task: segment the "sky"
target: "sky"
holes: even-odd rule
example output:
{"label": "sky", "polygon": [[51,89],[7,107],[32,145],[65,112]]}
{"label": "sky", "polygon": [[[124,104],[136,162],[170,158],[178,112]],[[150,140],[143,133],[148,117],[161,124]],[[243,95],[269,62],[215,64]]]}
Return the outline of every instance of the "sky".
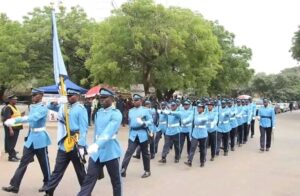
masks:
{"label": "sky", "polygon": [[[249,66],[254,69],[256,73],[260,72],[264,72],[268,74],[275,74],[286,68],[300,65],[297,61],[293,60],[289,51],[292,45],[292,39],[300,24],[300,11],[299,13],[300,4],[300,0],[155,0],[155,2],[168,6],[176,6],[190,9],[199,12],[208,20],[218,21],[227,30],[235,34],[235,42],[238,47],[244,45],[252,49],[253,55]],[[85,10],[89,17],[93,18],[100,21],[109,16],[113,7],[121,7],[119,6],[127,0],[61,0],[64,6],[69,7],[79,5]],[[47,0],[0,0],[0,12],[5,13],[10,19],[15,20],[22,21],[22,16],[33,10],[34,7],[41,7],[48,4],[53,1],[56,5],[60,1]]]}

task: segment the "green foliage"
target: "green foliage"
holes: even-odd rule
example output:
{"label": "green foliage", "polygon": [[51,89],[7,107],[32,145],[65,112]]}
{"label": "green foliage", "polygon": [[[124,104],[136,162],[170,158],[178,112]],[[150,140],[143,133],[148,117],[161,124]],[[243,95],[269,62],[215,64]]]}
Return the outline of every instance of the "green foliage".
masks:
{"label": "green foliage", "polygon": [[300,26],[298,26],[298,31],[294,33],[294,36],[292,40],[292,48],[291,46],[292,57],[298,61],[300,61]]}
{"label": "green foliage", "polygon": [[244,85],[248,84],[249,80],[253,77],[254,71],[255,70],[249,69],[249,61],[252,55],[251,49],[250,49],[245,46],[239,47],[235,46],[234,41],[234,34],[229,32],[225,30],[223,26],[220,25],[216,22],[211,22],[214,34],[218,37],[218,41],[221,47],[223,54],[220,64],[222,67],[218,71],[217,77],[212,81],[210,90],[210,94],[218,94],[218,93],[227,95],[232,94],[233,90],[237,90]]}
{"label": "green foliage", "polygon": [[24,55],[26,48],[21,38],[22,36],[22,29],[20,23],[9,20],[6,15],[2,14],[0,16],[0,76],[1,74],[0,81],[0,86],[1,90],[0,94],[1,96],[6,88],[11,88],[22,80],[26,79],[26,75],[23,71],[28,67],[28,63],[24,59]]}
{"label": "green foliage", "polygon": [[136,83],[143,83],[147,92],[149,87],[153,86],[160,90],[164,91],[189,87],[195,88],[199,90],[198,94],[205,94],[211,80],[217,74],[218,64],[221,54],[220,48],[216,38],[213,34],[209,24],[202,17],[186,9],[176,8],[171,8],[167,9],[160,5],[156,5],[152,0],[134,0],[124,4],[121,8],[114,11],[112,16],[108,18],[100,24],[96,34],[91,51],[91,58],[86,62],[87,67],[90,71],[95,83],[100,83],[105,82],[113,85],[126,86]]}

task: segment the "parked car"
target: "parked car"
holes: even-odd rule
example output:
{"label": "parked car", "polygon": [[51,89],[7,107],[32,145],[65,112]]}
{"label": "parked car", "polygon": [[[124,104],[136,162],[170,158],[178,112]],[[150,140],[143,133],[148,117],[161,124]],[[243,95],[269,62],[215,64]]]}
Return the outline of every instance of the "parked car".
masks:
{"label": "parked car", "polygon": [[290,110],[289,108],[289,104],[287,103],[278,103],[279,107],[281,111],[282,112],[286,112]]}

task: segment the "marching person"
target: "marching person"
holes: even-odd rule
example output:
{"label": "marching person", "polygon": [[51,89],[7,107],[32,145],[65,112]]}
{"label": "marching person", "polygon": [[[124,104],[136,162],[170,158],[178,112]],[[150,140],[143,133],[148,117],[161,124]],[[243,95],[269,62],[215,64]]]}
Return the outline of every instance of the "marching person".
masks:
{"label": "marching person", "polygon": [[[158,151],[158,145],[160,140],[165,133],[167,128],[167,115],[162,113],[162,112],[159,115],[159,119],[157,127],[157,131],[155,137],[154,144],[155,142],[155,153],[159,152]],[[167,108],[167,104],[164,100],[160,105],[161,105],[161,111],[162,111],[166,110]]]}
{"label": "marching person", "polygon": [[252,99],[250,96],[249,100],[251,111],[252,117],[250,125],[251,133],[251,137],[252,139],[255,133],[255,125],[256,109],[256,105],[253,101],[252,103]]}
{"label": "marching person", "polygon": [[[221,148],[220,147],[221,140],[220,139],[222,139],[223,146],[224,152],[224,156],[227,156],[228,154],[228,147],[229,141],[228,143],[229,137],[229,133],[231,129],[230,122],[230,113],[226,106],[226,102],[227,101],[223,100],[221,102],[221,107],[220,111],[218,115],[219,115],[219,121],[218,128],[217,128],[221,134],[221,137],[218,142],[217,143],[217,149]],[[216,151],[219,152],[219,150]]]}
{"label": "marching person", "polygon": [[[5,132],[5,151],[9,154],[8,161],[13,162],[17,162],[20,160],[17,156],[17,153],[15,149],[16,144],[18,139],[19,133],[23,128],[23,127],[22,123],[18,123],[9,127],[4,124],[3,124]],[[16,104],[18,98],[14,95],[12,95],[8,97],[8,103],[5,107],[4,111],[3,112],[3,122],[11,118],[17,118],[22,116],[23,115],[17,107]]]}
{"label": "marching person", "polygon": [[201,103],[200,102],[197,106],[197,112],[194,116],[190,117],[189,122],[195,121],[193,122],[194,126],[190,133],[191,141],[191,148],[189,153],[188,160],[188,161],[183,163],[191,167],[192,165],[193,158],[197,147],[199,143],[200,151],[200,167],[204,167],[204,166],[206,159],[206,141],[208,136],[207,127],[208,118],[204,111],[205,107],[205,105]]}
{"label": "marching person", "polygon": [[228,100],[227,104],[229,112],[230,112],[230,124],[231,128],[230,133],[230,143],[231,151],[235,151],[235,143],[236,135],[237,131],[238,123],[236,118],[237,110],[235,106],[233,106],[234,101],[232,100]]}
{"label": "marching person", "polygon": [[[180,141],[180,156],[181,156],[185,141],[186,139],[187,141],[187,154],[189,154],[190,150],[191,143],[190,140],[190,133],[192,129],[192,122],[187,122],[189,123],[181,123]],[[181,116],[183,119],[187,118],[195,113],[193,110],[195,108],[191,109],[191,106],[192,108],[190,100],[185,100],[183,103],[183,108],[181,111]]]}
{"label": "marching person", "polygon": [[258,119],[260,122],[260,134],[261,132],[260,141],[260,151],[262,151],[263,153],[264,150],[269,151],[269,150],[271,146],[271,140],[272,130],[276,129],[275,128],[275,113],[274,108],[268,106],[268,99],[264,99],[263,102],[264,107],[259,108],[258,113]]}
{"label": "marching person", "polygon": [[217,137],[218,137],[217,133],[217,129],[218,113],[213,109],[214,107],[214,103],[212,102],[208,102],[207,105],[207,110],[206,114],[208,119],[207,125],[208,137],[211,148],[211,157],[210,161],[214,161],[214,158],[216,154],[217,146]]}
{"label": "marching person", "polygon": [[244,125],[243,123],[244,129],[244,133],[243,144],[246,144],[248,140],[250,125],[252,117],[252,108],[250,108],[248,101],[248,99],[244,99],[246,100],[242,101],[243,109],[243,115]]}
{"label": "marching person", "polygon": [[119,161],[121,154],[121,147],[119,142],[116,138],[122,121],[122,114],[118,109],[114,109],[112,105],[114,98],[114,92],[110,91],[111,90],[105,88],[101,88],[99,94],[100,98],[100,102],[103,107],[95,114],[95,126],[94,143],[90,145],[87,151],[90,155],[88,168],[87,173],[80,191],[77,196],[90,196],[92,192],[98,178],[103,172],[103,167],[106,166],[108,172],[110,177],[113,189],[113,196],[121,196],[122,192],[120,174],[119,165]]}
{"label": "marching person", "polygon": [[79,182],[80,186],[82,186],[86,173],[83,163],[81,161],[80,156],[83,157],[85,153],[84,149],[86,145],[86,136],[88,128],[88,119],[87,112],[84,106],[79,103],[79,99],[80,91],[72,89],[67,89],[68,104],[57,104],[57,102],[53,102],[48,105],[48,109],[58,112],[58,125],[57,136],[58,148],[55,166],[50,179],[47,184],[43,191],[46,191],[46,195],[53,195],[55,189],[58,185],[62,178],[66,169],[70,162],[72,162]]}
{"label": "marching person", "polygon": [[32,89],[32,100],[33,104],[30,105],[29,115],[24,117],[10,118],[5,122],[6,126],[12,126],[18,124],[29,122],[29,134],[26,139],[24,146],[23,153],[19,166],[16,171],[10,182],[10,187],[3,187],[2,190],[9,192],[18,193],[21,182],[24,175],[26,171],[27,167],[35,155],[37,158],[41,168],[44,177],[43,181],[44,183],[43,188],[49,180],[50,176],[50,165],[49,163],[47,146],[51,144],[50,138],[46,130],[46,126],[47,116],[48,110],[46,106],[42,104],[43,91],[37,89]]}
{"label": "marching person", "polygon": [[237,112],[236,117],[238,125],[237,130],[237,142],[239,147],[241,147],[243,142],[244,132],[244,127],[243,123],[244,125],[243,112],[243,106],[241,104],[241,100],[239,99],[237,99],[237,107],[236,105]]}
{"label": "marching person", "polygon": [[142,106],[142,96],[138,95],[139,94],[134,94],[133,97],[133,102],[134,106],[133,108],[129,110],[129,134],[128,147],[123,160],[122,164],[121,175],[122,177],[126,177],[126,171],[131,158],[133,154],[137,147],[138,146],[140,146],[142,154],[144,169],[144,174],[140,177],[145,178],[146,178],[150,176],[151,174],[150,169],[150,165],[149,142],[149,138],[148,134],[152,134],[148,132],[148,127],[153,124],[152,119],[152,118],[148,110]]}
{"label": "marching person", "polygon": [[180,157],[180,133],[181,129],[180,125],[181,117],[181,113],[177,108],[178,106],[175,101],[171,101],[171,111],[165,109],[162,113],[167,115],[167,120],[168,124],[167,125],[167,129],[165,135],[165,142],[163,147],[162,156],[161,160],[158,161],[161,163],[166,163],[166,159],[168,152],[169,154],[170,149],[173,145],[174,143],[175,151],[175,157],[174,162],[178,164]]}

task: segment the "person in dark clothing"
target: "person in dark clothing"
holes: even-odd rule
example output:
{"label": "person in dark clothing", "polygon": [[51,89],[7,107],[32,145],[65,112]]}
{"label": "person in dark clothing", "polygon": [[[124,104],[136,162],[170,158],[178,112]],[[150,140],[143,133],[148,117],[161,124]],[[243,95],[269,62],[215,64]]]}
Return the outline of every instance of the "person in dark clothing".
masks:
{"label": "person in dark clothing", "polygon": [[293,102],[290,102],[289,104],[290,112],[292,112],[293,108]]}
{"label": "person in dark clothing", "polygon": [[124,100],[121,95],[118,97],[118,99],[116,103],[116,108],[119,109],[119,110],[121,113],[123,117],[122,118],[122,125],[124,128],[125,124],[125,114],[124,116],[125,105]]}
{"label": "person in dark clothing", "polygon": [[[23,125],[21,124],[17,124],[11,127],[9,127],[4,124],[3,125],[5,132],[5,150],[9,155],[8,161],[15,162],[19,161],[20,159],[16,156],[17,152],[16,152],[15,148],[18,138],[20,130],[23,129]],[[14,95],[12,95],[8,97],[8,103],[5,107],[5,109],[3,113],[3,122],[8,119],[13,118],[21,117],[23,115],[16,106],[17,101],[17,97]]]}
{"label": "person in dark clothing", "polygon": [[88,125],[91,126],[91,120],[92,106],[90,99],[86,99],[85,103],[84,104],[85,109],[86,108],[88,116]]}

